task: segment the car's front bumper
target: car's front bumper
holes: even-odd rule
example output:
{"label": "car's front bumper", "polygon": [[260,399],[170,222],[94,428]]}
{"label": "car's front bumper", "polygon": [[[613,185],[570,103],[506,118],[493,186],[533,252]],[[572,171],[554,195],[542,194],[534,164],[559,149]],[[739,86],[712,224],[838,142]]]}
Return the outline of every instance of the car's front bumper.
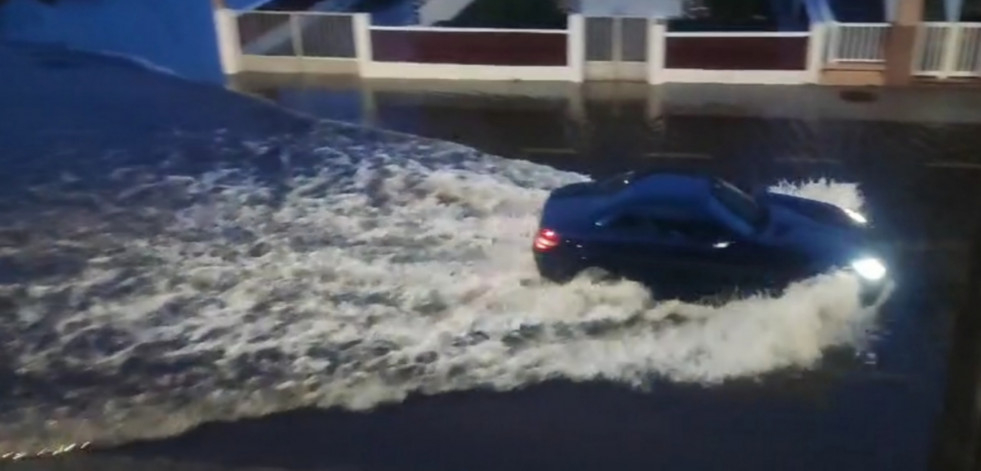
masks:
{"label": "car's front bumper", "polygon": [[859,294],[862,307],[869,307],[878,306],[885,302],[891,294],[895,287],[895,283],[889,278],[885,278],[874,282],[860,279],[860,290]]}

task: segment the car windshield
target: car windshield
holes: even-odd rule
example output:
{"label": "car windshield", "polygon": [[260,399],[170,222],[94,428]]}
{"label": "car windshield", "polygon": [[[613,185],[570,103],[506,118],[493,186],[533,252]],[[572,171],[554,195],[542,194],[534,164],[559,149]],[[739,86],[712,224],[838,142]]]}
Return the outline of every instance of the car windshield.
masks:
{"label": "car windshield", "polygon": [[764,207],[760,205],[750,196],[727,182],[719,181],[712,185],[712,193],[725,207],[752,226],[754,229],[759,230],[765,223],[767,215]]}

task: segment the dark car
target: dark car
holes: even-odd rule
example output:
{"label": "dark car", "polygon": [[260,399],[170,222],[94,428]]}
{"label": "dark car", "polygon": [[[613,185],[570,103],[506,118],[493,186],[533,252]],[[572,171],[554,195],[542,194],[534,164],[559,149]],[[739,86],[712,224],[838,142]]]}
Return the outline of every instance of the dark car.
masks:
{"label": "dark car", "polygon": [[853,271],[863,283],[863,303],[869,303],[877,298],[887,280],[886,266],[869,245],[867,220],[861,214],[828,203],[788,195],[763,192],[753,196],[716,177],[694,174],[655,172],[629,172],[604,180],[572,184],[554,190],[545,203],[533,250],[539,272],[545,278],[560,283],[569,281],[588,268],[615,277],[638,281],[665,295],[685,297],[737,292],[780,291],[794,281],[839,269]]}

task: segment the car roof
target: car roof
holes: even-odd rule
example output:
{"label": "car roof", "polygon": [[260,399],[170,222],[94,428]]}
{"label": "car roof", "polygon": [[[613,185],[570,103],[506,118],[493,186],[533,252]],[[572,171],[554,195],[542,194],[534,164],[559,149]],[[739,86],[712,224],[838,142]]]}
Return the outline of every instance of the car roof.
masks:
{"label": "car roof", "polygon": [[643,204],[645,214],[684,219],[693,218],[699,219],[705,215],[705,204],[711,193],[711,188],[715,178],[704,174],[656,171],[630,172],[613,177],[613,179],[620,178],[623,186],[614,194],[594,213],[595,217],[611,216],[630,206]]}
{"label": "car roof", "polygon": [[713,181],[712,177],[696,174],[651,172],[644,174],[639,174],[622,190],[613,198],[618,203],[646,202],[655,203],[659,201],[670,202],[699,202],[709,195]]}

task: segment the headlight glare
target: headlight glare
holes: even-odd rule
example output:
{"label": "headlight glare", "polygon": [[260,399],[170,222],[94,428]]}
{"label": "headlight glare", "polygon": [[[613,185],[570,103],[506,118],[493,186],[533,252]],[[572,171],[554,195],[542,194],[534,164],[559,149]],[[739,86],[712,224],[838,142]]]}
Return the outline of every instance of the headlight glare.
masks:
{"label": "headlight glare", "polygon": [[868,222],[866,217],[862,214],[856,211],[846,208],[842,208],[843,212],[851,218],[851,219],[859,224],[865,224]]}
{"label": "headlight glare", "polygon": [[886,274],[886,268],[880,260],[873,258],[863,258],[853,261],[851,264],[852,267],[859,276],[871,281],[877,281],[883,278]]}

